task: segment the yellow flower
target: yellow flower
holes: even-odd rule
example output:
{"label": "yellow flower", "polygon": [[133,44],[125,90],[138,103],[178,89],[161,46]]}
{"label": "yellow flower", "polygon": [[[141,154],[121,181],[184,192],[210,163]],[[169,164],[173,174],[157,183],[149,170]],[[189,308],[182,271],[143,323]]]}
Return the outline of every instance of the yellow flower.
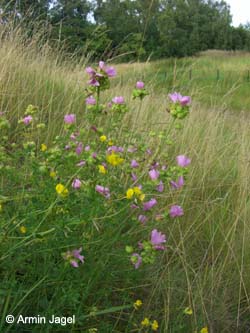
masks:
{"label": "yellow flower", "polygon": [[141,300],[135,300],[137,301],[133,303],[135,304],[133,304],[135,309],[138,310],[142,305],[143,304]]}
{"label": "yellow flower", "polygon": [[139,198],[142,202],[145,198],[145,194],[141,194],[139,197]]}
{"label": "yellow flower", "polygon": [[25,234],[27,232],[27,228],[25,226],[21,226],[20,228],[20,232],[23,234]]}
{"label": "yellow flower", "polygon": [[136,196],[142,201],[145,199],[145,193],[144,195],[139,187],[134,187],[133,189]]}
{"label": "yellow flower", "polygon": [[44,152],[48,149],[47,148],[46,144],[41,144],[41,151]]}
{"label": "yellow flower", "polygon": [[135,194],[137,195],[141,195],[142,193],[141,189],[138,187],[134,187],[133,189]]}
{"label": "yellow flower", "polygon": [[200,332],[201,333],[208,333],[209,331],[208,332],[208,327],[206,326],[207,327],[203,327]]}
{"label": "yellow flower", "polygon": [[193,313],[192,309],[189,307],[188,307],[184,309],[184,314],[188,315],[192,315]]}
{"label": "yellow flower", "polygon": [[100,173],[104,174],[108,173],[107,172],[106,168],[102,165],[98,165],[99,171]]}
{"label": "yellow flower", "polygon": [[65,188],[65,186],[59,183],[59,184],[56,185],[56,191],[58,194],[59,195],[63,197],[66,197],[68,194],[68,189]]}
{"label": "yellow flower", "polygon": [[108,143],[109,146],[112,146],[114,144],[112,140],[111,139]]}
{"label": "yellow flower", "polygon": [[145,318],[144,319],[141,323],[142,326],[145,327],[149,327],[150,323],[149,319],[147,317]]}
{"label": "yellow flower", "polygon": [[134,193],[134,189],[130,188],[131,189],[128,189],[126,193],[126,197],[127,199],[131,199],[133,197]]}
{"label": "yellow flower", "polygon": [[155,319],[151,325],[151,327],[153,331],[157,331],[159,327],[159,325],[157,321]]}
{"label": "yellow flower", "polygon": [[51,171],[50,173],[50,177],[53,178],[57,177],[56,176],[56,172],[55,171]]}
{"label": "yellow flower", "polygon": [[107,159],[107,162],[113,166],[116,166],[122,163],[123,163],[124,159],[119,157],[120,156],[112,152],[110,155],[108,155],[106,159]]}
{"label": "yellow flower", "polygon": [[102,142],[105,142],[107,139],[108,138],[104,135],[103,134],[100,138],[101,143]]}

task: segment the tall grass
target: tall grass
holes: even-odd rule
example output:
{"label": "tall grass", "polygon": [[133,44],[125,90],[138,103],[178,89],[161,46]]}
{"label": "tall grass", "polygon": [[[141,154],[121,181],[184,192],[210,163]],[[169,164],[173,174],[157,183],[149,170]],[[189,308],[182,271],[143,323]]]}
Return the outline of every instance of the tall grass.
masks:
{"label": "tall grass", "polygon": [[[4,323],[5,314],[26,312],[31,315],[42,313],[63,313],[74,310],[78,320],[77,328],[55,328],[52,332],[87,332],[90,327],[97,327],[99,333],[139,331],[134,325],[147,316],[159,319],[160,332],[191,333],[207,325],[210,332],[250,332],[250,279],[250,228],[249,215],[250,211],[249,190],[250,123],[249,114],[242,112],[233,113],[225,111],[221,98],[215,102],[212,93],[219,87],[210,81],[204,83],[200,80],[186,89],[188,83],[174,74],[166,87],[159,74],[168,61],[149,64],[120,65],[116,67],[122,76],[122,80],[116,80],[112,87],[112,96],[122,93],[131,108],[131,112],[123,116],[118,137],[121,143],[126,140],[121,129],[129,127],[132,134],[137,134],[157,151],[157,160],[173,160],[176,155],[184,153],[192,157],[192,165],[187,185],[179,195],[167,194],[163,199],[162,210],[170,198],[182,204],[186,212],[182,219],[171,222],[159,221],[160,227],[168,237],[168,249],[158,262],[145,270],[142,275],[128,271],[128,262],[117,252],[117,242],[125,246],[127,235],[133,235],[136,241],[137,231],[133,228],[124,231],[123,220],[115,226],[109,226],[104,234],[102,228],[97,238],[90,240],[89,246],[95,249],[96,265],[86,265],[86,273],[80,276],[76,272],[67,273],[62,269],[60,276],[56,276],[51,259],[60,246],[56,239],[48,244],[46,261],[40,263],[39,244],[32,248],[36,261],[30,262],[26,252],[32,239],[28,239],[18,250],[23,252],[24,261],[15,268],[15,238],[10,238],[10,247],[4,245],[1,251],[1,264],[3,268],[0,306],[2,317],[2,332],[10,332],[11,328]],[[33,139],[50,144],[54,136],[62,132],[62,115],[74,112],[84,125],[86,121],[83,116],[84,102],[84,63],[74,65],[63,62],[60,55],[55,55],[46,44],[41,45],[38,38],[28,42],[24,41],[19,31],[12,31],[8,38],[2,39],[0,50],[0,111],[6,111],[13,128],[12,137],[14,142],[18,134],[15,129],[28,104],[39,106],[39,118],[47,123],[46,133]],[[169,145],[157,135],[169,125],[166,93],[177,88],[192,91],[194,106],[182,130],[175,129],[171,136],[173,144]],[[149,86],[152,93],[142,103],[139,114],[135,117],[135,104],[131,98],[131,90],[135,80],[143,77]],[[188,66],[202,65],[207,72],[211,65],[215,68],[224,61],[224,57],[213,58],[209,56],[187,61]],[[246,88],[237,90],[237,108],[245,109],[249,96]],[[132,311],[129,307],[131,299],[142,298],[144,305],[140,311]],[[49,332],[49,328],[28,327],[17,332]],[[233,75],[229,83],[225,83],[222,93],[227,94],[237,80]],[[8,181],[1,176],[0,195],[12,192],[5,187]],[[110,130],[110,121],[103,118],[99,124],[105,131]],[[237,70],[236,65],[244,59],[240,56],[230,64],[230,70]],[[192,307],[194,315],[188,316],[182,313],[187,306]],[[208,101],[211,97],[210,109],[196,101],[204,99]],[[5,240],[6,225],[1,225],[1,241]],[[188,74],[188,68],[184,61],[180,65],[180,73],[183,68]],[[178,73],[179,65],[172,63],[173,73]],[[76,212],[75,218],[86,219],[80,213]],[[14,218],[10,216],[9,226],[13,228]],[[20,204],[26,204],[22,198]],[[71,219],[71,225],[77,222]]]}

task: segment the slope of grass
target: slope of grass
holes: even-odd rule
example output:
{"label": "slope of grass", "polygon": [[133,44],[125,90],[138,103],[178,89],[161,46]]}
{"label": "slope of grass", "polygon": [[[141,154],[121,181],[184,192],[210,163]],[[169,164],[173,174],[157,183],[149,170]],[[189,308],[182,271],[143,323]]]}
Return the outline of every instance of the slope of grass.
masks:
{"label": "slope of grass", "polygon": [[133,78],[144,77],[146,81],[151,83],[154,91],[165,92],[169,92],[169,90],[178,90],[182,89],[186,94],[190,94],[194,89],[196,93],[196,101],[201,102],[203,106],[210,108],[218,107],[235,111],[249,110],[250,101],[248,92],[250,85],[250,60],[248,53],[208,51],[202,54],[198,57],[187,58],[178,60],[174,59],[170,59],[158,61],[151,63],[127,65],[120,65],[122,76],[122,82],[126,82],[132,79],[131,74]]}

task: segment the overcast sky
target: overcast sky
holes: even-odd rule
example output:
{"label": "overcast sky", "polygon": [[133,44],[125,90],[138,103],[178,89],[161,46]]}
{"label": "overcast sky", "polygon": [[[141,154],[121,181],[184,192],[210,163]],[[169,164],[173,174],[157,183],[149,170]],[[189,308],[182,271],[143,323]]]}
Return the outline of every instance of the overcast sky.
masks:
{"label": "overcast sky", "polygon": [[226,0],[226,1],[231,7],[231,12],[233,16],[233,24],[234,26],[238,26],[241,22],[243,24],[247,22],[247,21],[250,22],[250,0]]}

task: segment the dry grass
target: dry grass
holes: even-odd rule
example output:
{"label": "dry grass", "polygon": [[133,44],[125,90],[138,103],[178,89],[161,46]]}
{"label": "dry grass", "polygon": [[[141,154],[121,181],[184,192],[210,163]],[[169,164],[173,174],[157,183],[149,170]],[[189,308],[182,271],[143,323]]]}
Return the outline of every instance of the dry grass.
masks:
{"label": "dry grass", "polygon": [[[223,112],[218,109],[205,109],[195,103],[189,118],[184,123],[184,129],[173,131],[171,135],[175,143],[169,147],[162,139],[158,140],[158,159],[166,159],[181,153],[185,153],[192,157],[192,166],[186,188],[180,195],[172,198],[181,202],[185,208],[185,217],[177,222],[172,222],[162,226],[169,236],[169,248],[166,255],[147,279],[151,286],[148,292],[148,300],[145,306],[145,314],[152,311],[163,315],[163,332],[184,332],[180,323],[188,319],[181,314],[186,306],[192,306],[194,313],[191,319],[193,328],[201,327],[208,323],[211,332],[249,332],[250,286],[249,276],[250,272],[249,258],[250,250],[250,199],[249,194],[250,176],[249,171],[250,157],[250,120],[248,114]],[[60,57],[56,58],[47,45],[40,48],[36,40],[25,44],[17,32],[13,37],[2,42],[0,50],[0,110],[8,111],[9,117],[14,123],[20,117],[28,104],[38,105],[41,111],[40,115],[41,119],[48,119],[47,143],[61,129],[57,120],[67,113],[76,113],[80,118],[84,107],[83,84],[85,76],[81,71],[83,64],[74,66],[62,63]],[[131,99],[131,91],[136,76],[149,68],[150,64],[125,65],[118,66],[119,72],[128,76],[126,82],[117,82],[112,89],[112,96],[123,94],[131,107],[131,114],[124,117],[121,128],[128,126],[135,132],[139,132],[146,142],[150,142],[149,131],[153,129],[157,134],[169,125],[169,116],[166,110],[167,102],[166,93],[155,91],[143,101],[139,114],[137,106]],[[195,102],[195,90],[192,96]],[[216,58],[220,56],[216,51]],[[121,130],[120,139],[123,139]]]}

